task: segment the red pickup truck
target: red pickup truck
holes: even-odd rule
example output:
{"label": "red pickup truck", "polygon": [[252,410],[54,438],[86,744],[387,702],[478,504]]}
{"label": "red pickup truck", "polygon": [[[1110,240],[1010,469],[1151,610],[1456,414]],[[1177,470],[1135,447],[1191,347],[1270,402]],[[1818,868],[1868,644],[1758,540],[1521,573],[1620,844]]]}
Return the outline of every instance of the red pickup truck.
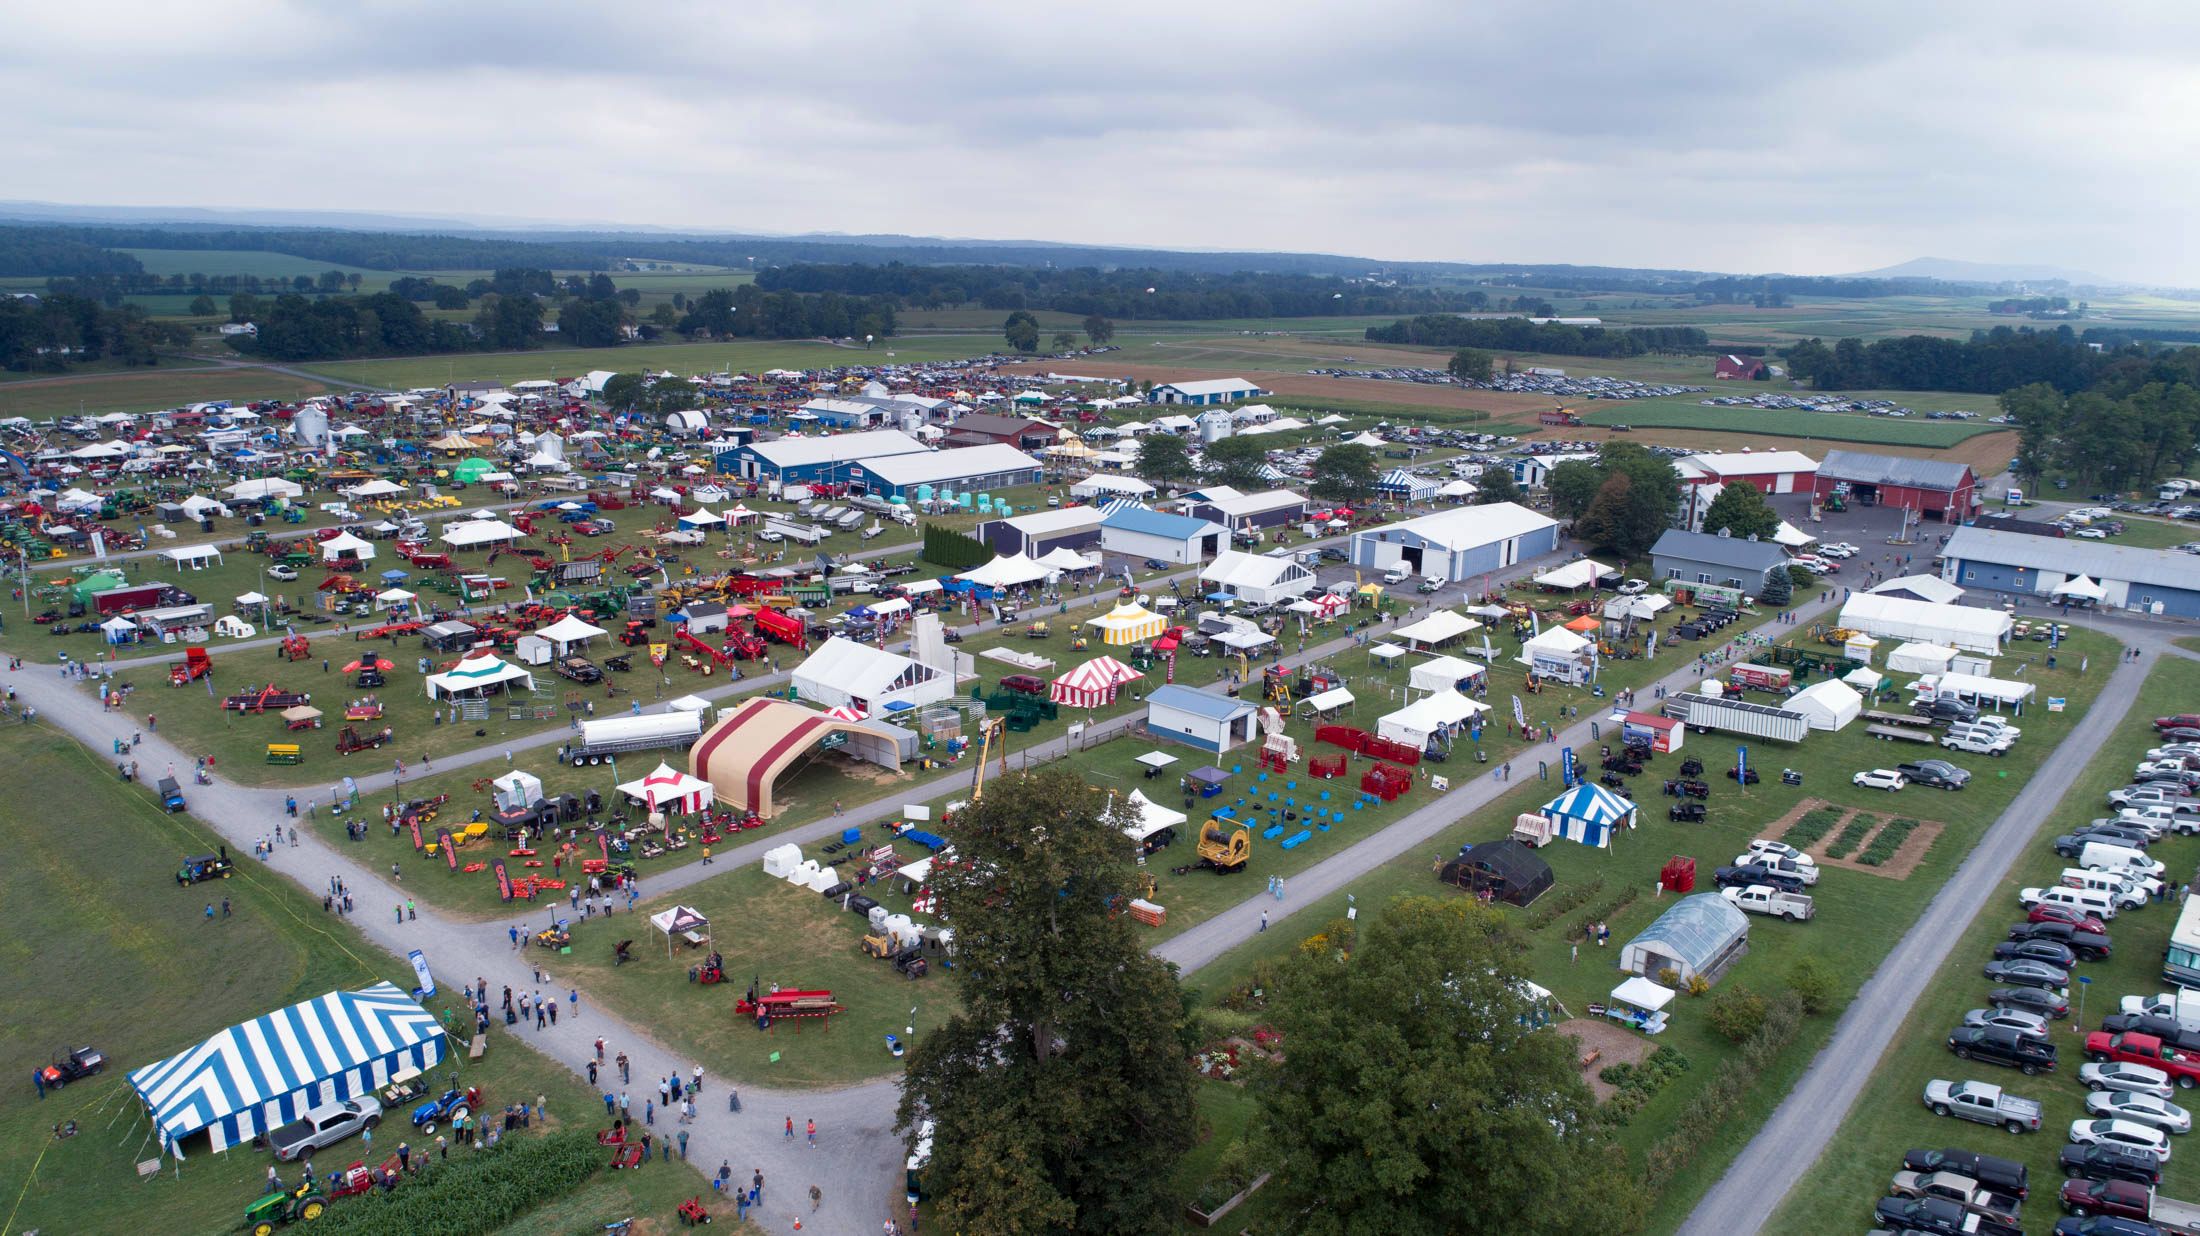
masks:
{"label": "red pickup truck", "polygon": [[2200,1084],[2200,1056],[2166,1045],[2159,1037],[2133,1032],[2114,1034],[2102,1031],[2088,1033],[2084,1046],[2084,1052],[2088,1060],[2098,1062],[2113,1061],[2139,1063],[2164,1071],[2181,1087],[2189,1089]]}
{"label": "red pickup truck", "polygon": [[2150,1223],[2158,1230],[2183,1236],[2194,1231],[2196,1223],[2200,1223],[2200,1207],[2160,1197],[2148,1186],[2128,1181],[2071,1179],[2061,1189],[2059,1200],[2065,1210],[2073,1216],[2104,1215]]}

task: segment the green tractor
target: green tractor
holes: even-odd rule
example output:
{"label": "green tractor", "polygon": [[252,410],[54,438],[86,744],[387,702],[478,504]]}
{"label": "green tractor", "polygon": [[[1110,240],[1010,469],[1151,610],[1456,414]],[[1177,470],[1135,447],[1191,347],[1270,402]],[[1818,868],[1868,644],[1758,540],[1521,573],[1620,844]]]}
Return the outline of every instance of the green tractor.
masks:
{"label": "green tractor", "polygon": [[312,1222],[318,1220],[327,1209],[327,1199],[309,1177],[293,1189],[265,1194],[246,1208],[243,1227],[253,1236],[271,1236],[277,1228],[296,1222]]}

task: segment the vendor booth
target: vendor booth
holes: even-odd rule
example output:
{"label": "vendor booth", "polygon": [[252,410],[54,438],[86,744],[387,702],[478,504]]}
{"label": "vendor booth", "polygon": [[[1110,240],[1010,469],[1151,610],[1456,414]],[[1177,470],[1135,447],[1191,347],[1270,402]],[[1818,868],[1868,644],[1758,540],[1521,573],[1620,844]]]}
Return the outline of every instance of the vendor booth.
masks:
{"label": "vendor booth", "polygon": [[709,919],[699,911],[684,905],[677,905],[648,917],[651,928],[665,936],[668,958],[673,955],[676,943],[693,948],[705,948],[711,941]]}
{"label": "vendor booth", "polygon": [[1611,991],[1609,1005],[1603,1010],[1606,1016],[1650,1035],[1662,1033],[1668,1026],[1669,1020],[1666,1010],[1676,992],[1645,977],[1630,977]]}
{"label": "vendor booth", "polygon": [[1087,621],[1086,625],[1099,629],[1104,644],[1112,646],[1128,645],[1157,638],[1167,629],[1167,622],[1159,615],[1134,601],[1118,605],[1107,614]]}
{"label": "vendor booth", "polygon": [[709,808],[715,800],[714,787],[708,782],[661,762],[652,772],[639,780],[621,783],[617,787],[620,792],[653,812],[698,812]]}
{"label": "vendor booth", "polygon": [[1584,782],[1565,791],[1541,807],[1539,813],[1552,822],[1557,836],[1596,848],[1609,848],[1613,834],[1620,829],[1633,827],[1637,820],[1637,805],[1600,785]]}

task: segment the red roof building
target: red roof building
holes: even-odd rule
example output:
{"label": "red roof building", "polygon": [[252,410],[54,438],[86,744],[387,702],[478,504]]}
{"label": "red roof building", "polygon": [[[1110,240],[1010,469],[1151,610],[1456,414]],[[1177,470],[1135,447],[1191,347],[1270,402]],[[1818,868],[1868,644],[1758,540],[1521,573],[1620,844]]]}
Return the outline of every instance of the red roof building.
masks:
{"label": "red roof building", "polygon": [[1766,367],[1764,361],[1758,358],[1725,354],[1716,359],[1713,378],[1724,380],[1753,380],[1763,376]]}

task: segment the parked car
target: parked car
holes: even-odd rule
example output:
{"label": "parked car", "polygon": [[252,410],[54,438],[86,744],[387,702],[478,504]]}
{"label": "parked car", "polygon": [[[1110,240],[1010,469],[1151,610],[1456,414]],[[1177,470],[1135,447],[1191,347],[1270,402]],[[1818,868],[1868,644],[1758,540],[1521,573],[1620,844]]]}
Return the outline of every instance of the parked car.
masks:
{"label": "parked car", "polygon": [[2188,1054],[2200,1054],[2200,1030],[2188,1030],[2175,1016],[2164,1016],[2149,1012],[2127,1012],[2119,1011],[2103,1016],[2100,1030],[2110,1034],[2138,1034],[2158,1040],[2170,1048]]}
{"label": "parked car", "polygon": [[2026,987],[1998,987],[1989,991],[1987,999],[1990,1006],[2035,1013],[2051,1019],[2060,1019],[2069,1016],[2069,1005],[2067,999],[2059,993],[2047,989]]}
{"label": "parked car", "polygon": [[1988,962],[1983,969],[1984,977],[1990,982],[2019,986],[2041,987],[2062,990],[2069,986],[2069,976],[2067,970],[2044,962],[2027,959]]}
{"label": "parked car", "polygon": [[2114,1144],[2071,1145],[2064,1146],[2058,1156],[2058,1165],[2066,1177],[2100,1180],[2124,1180],[2151,1185],[2160,1182],[2161,1162],[2149,1153]]}
{"label": "parked car", "polygon": [[2106,935],[2105,923],[2099,918],[2065,905],[2042,902],[2029,907],[2028,922],[2056,922],[2069,924],[2081,931]]}
{"label": "parked car", "polygon": [[1760,863],[1736,866],[1720,867],[1714,871],[1714,883],[1722,888],[1762,885],[1786,892],[1801,893],[1805,885],[1800,878],[1779,873]]}
{"label": "parked car", "polygon": [[2029,1191],[2028,1167],[2019,1161],[1952,1147],[1939,1150],[1911,1149],[1904,1154],[1903,1170],[1926,1172],[1947,1170],[1958,1172],[2000,1191],[2027,1198]]}
{"label": "parked car", "polygon": [[382,1108],[377,1100],[363,1097],[322,1108],[279,1128],[269,1135],[268,1142],[278,1160],[289,1162],[336,1143],[361,1131],[376,1128],[382,1120]]}
{"label": "parked car", "polygon": [[1705,803],[1694,801],[1687,801],[1668,806],[1668,820],[1678,822],[1699,822],[1707,819],[1707,809]]}
{"label": "parked car", "polygon": [[2013,1009],[1981,1008],[1967,1011],[1962,1024],[1967,1027],[1996,1026],[2012,1030],[2022,1035],[2046,1041],[2050,1033],[2049,1020],[2042,1015]]}
{"label": "parked car", "polygon": [[2139,1032],[2093,1031],[2086,1036],[2083,1053],[2090,1062],[2127,1062],[2144,1064],[2166,1072],[2180,1088],[2191,1089],[2200,1085],[2200,1058],[2163,1042],[2160,1038]]}
{"label": "parked car", "polygon": [[[1748,843],[1747,852],[1751,855],[1762,855],[1789,859],[1801,863],[1815,863],[1811,856],[1793,846],[1783,842],[1763,839],[1753,839]],[[1754,857],[1748,861],[1758,861]]]}
{"label": "parked car", "polygon": [[1931,699],[1921,699],[1912,703],[1911,713],[1941,722],[1954,721],[1970,722],[1978,720],[1980,714],[1978,709],[1958,699],[1944,696]]}
{"label": "parked car", "polygon": [[266,568],[267,578],[282,582],[293,582],[299,578],[299,573],[296,568],[283,564],[277,564]]}
{"label": "parked car", "polygon": [[1892,792],[1901,790],[1906,781],[1901,773],[1887,769],[1873,769],[1859,772],[1852,776],[1852,784],[1858,787]]}
{"label": "parked car", "polygon": [[2049,939],[2030,939],[2019,941],[2000,941],[1994,947],[1992,955],[1995,960],[2011,960],[2026,959],[2038,961],[2066,970],[2074,966],[2078,956],[2070,946]]}
{"label": "parked car", "polygon": [[2021,1228],[1972,1214],[1953,1202],[1938,1198],[1911,1198],[1888,1197],[1880,1199],[1875,1207],[1874,1218],[1880,1227],[1895,1232],[1921,1232],[1936,1236],[2021,1236]]}
{"label": "parked car", "polygon": [[1952,791],[1963,789],[1972,776],[1968,771],[1936,758],[1898,764],[1894,770],[1909,782],[1928,787]]}
{"label": "parked car", "polygon": [[1639,578],[1627,578],[1621,585],[1618,590],[1621,595],[1632,596],[1639,595],[1649,590],[1649,582]]}
{"label": "parked car", "polygon": [[2054,1045],[2000,1027],[1957,1027],[1947,1038],[1948,1048],[1960,1059],[1975,1060],[2017,1068],[2027,1076],[2051,1070],[2056,1066],[2057,1049]]}
{"label": "parked car", "polygon": [[1014,674],[1002,677],[999,685],[1005,690],[1026,694],[1044,696],[1048,690],[1047,683],[1034,675]]}
{"label": "parked car", "polygon": [[2084,1099],[2086,1111],[2091,1115],[2129,1121],[2149,1126],[2168,1134],[2178,1135],[2189,1133],[2191,1129],[2191,1116],[2185,1109],[2167,1100],[2136,1091],[2110,1090],[2093,1090]]}
{"label": "parked car", "polygon": [[2087,1118],[2073,1121],[2069,1131],[2069,1141],[2079,1145],[2104,1143],[2115,1144],[2152,1154],[2165,1165],[2172,1154],[2167,1134],[2156,1128],[2127,1120],[2108,1118]]}
{"label": "parked car", "polygon": [[1746,912],[1801,921],[1811,918],[1814,913],[1814,903],[1811,897],[1800,893],[1784,891],[1760,884],[1743,887],[1724,887],[1720,893],[1732,904]]}
{"label": "parked car", "polygon": [[2167,1101],[2174,1094],[2175,1086],[2167,1073],[2151,1066],[2127,1062],[2089,1062],[2079,1067],[2079,1081],[2091,1090],[2117,1090],[2148,1094]]}
{"label": "parked car", "polygon": [[1920,1173],[1904,1171],[1896,1174],[1889,1183],[1890,1196],[1936,1198],[1952,1202],[1970,1213],[2000,1222],[2014,1223],[2021,1213],[2022,1200],[2014,1195],[1991,1190],[1979,1182],[1955,1172]]}
{"label": "parked car", "polygon": [[2200,729],[2200,713],[2181,713],[2154,718],[2153,725],[2157,731],[2181,728]]}
{"label": "parked car", "polygon": [[1745,853],[1732,860],[1735,866],[1757,865],[1779,874],[1790,876],[1800,881],[1806,886],[1814,885],[1819,881],[1820,873],[1815,861],[1806,858],[1799,862],[1792,858],[1759,853]]}
{"label": "parked car", "polygon": [[2061,922],[2025,922],[2012,925],[2008,938],[2013,941],[2045,941],[2058,943],[2068,949],[2080,960],[2100,960],[2108,957],[2112,950],[2112,940],[2105,934],[2082,931],[2070,924]]}
{"label": "parked car", "polygon": [[2124,1180],[2069,1180],[2064,1185],[2057,1199],[2072,1217],[2057,1221],[2054,1236],[2161,1236],[2166,1231],[2187,1232],[2200,1222],[2200,1208],[2186,1203],[2157,1198],[2152,1186]]}

